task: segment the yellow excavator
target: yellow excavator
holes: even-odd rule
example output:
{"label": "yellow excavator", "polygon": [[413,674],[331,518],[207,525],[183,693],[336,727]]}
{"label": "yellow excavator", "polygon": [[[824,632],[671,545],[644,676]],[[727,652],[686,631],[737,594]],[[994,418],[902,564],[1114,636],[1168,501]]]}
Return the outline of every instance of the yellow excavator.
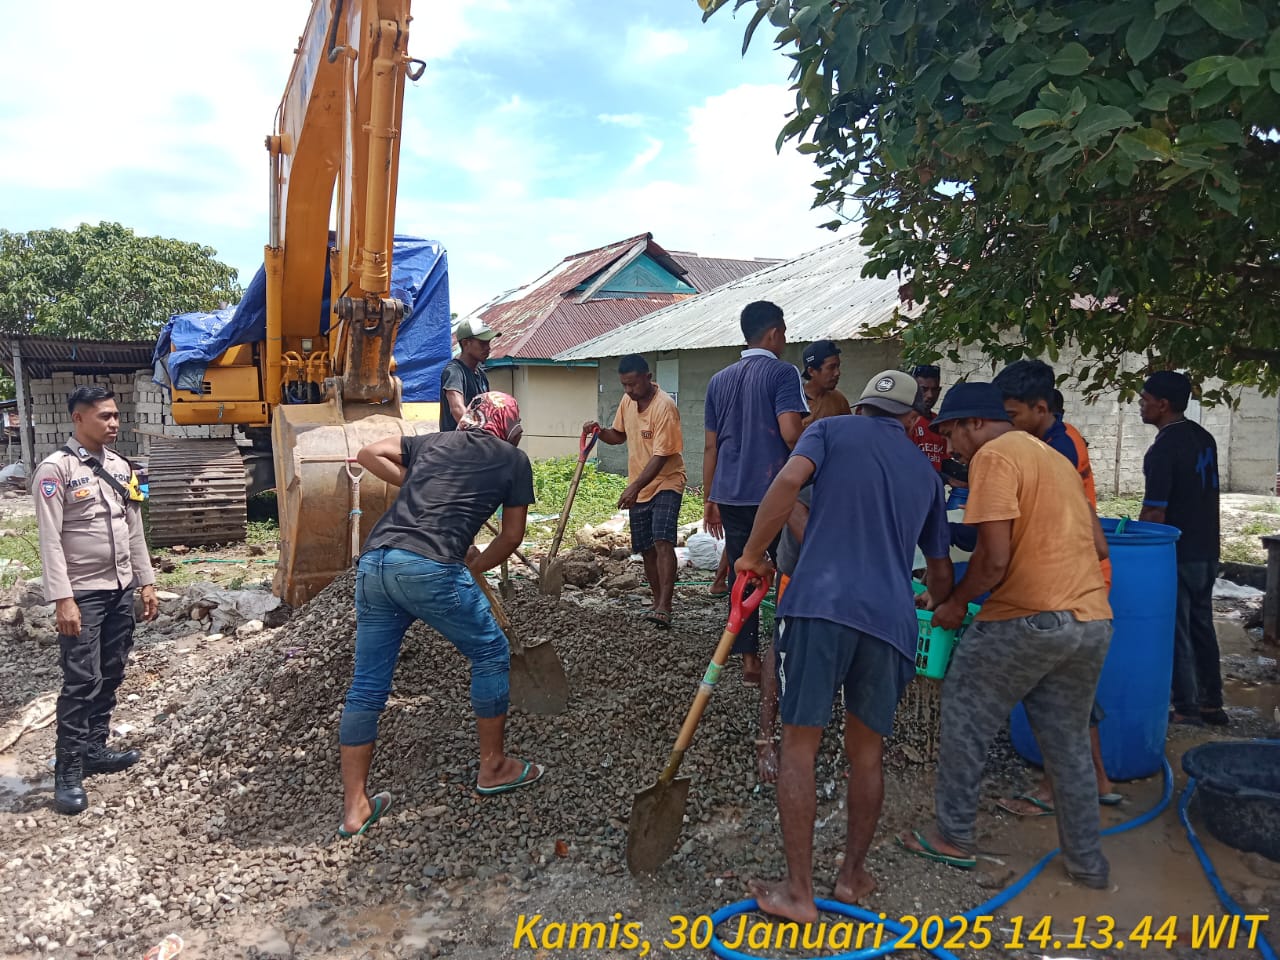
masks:
{"label": "yellow excavator", "polygon": [[[231,347],[207,365],[198,390],[171,390],[175,424],[232,426],[253,444],[243,457],[234,440],[156,438],[148,464],[152,542],[206,542],[243,538],[246,473],[275,479],[282,548],[273,589],[286,603],[296,606],[310,599],[352,563],[353,545],[362,542],[397,492],[370,475],[356,483],[351,461],[361,446],[378,438],[435,429],[436,404],[404,404],[391,352],[406,304],[392,296],[391,277],[400,136],[405,80],[420,77],[425,64],[407,56],[411,0],[314,0],[267,147],[270,160],[269,239],[265,249],[265,340]],[[327,331],[322,319],[327,268],[330,289]]]}

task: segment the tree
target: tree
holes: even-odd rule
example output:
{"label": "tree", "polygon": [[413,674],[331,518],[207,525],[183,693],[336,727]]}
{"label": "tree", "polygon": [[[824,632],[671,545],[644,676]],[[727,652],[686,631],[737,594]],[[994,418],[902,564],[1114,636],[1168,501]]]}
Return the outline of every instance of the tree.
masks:
{"label": "tree", "polygon": [[139,236],[121,224],[104,222],[94,226],[83,224],[74,231],[55,229],[16,233],[0,229],[0,330],[9,333],[110,340],[151,339],[172,313],[208,310],[239,301],[241,293],[236,270],[216,260],[214,248],[172,239]]}
{"label": "tree", "polygon": [[[832,204],[843,216],[831,228],[856,218],[869,256],[864,274],[885,277],[898,271],[924,314],[901,330],[908,354],[923,360],[954,352],[953,345],[978,343],[994,360],[1057,353],[1072,344],[1089,358],[1077,373],[1091,392],[1118,385],[1131,390],[1144,371],[1123,370],[1124,354],[1144,354],[1150,367],[1180,367],[1196,377],[1280,388],[1280,56],[1280,2],[1265,0],[757,0],[742,50],[766,16],[778,28],[777,43],[793,60],[797,110],[780,132],[778,146],[791,139],[821,167],[815,205]],[[729,0],[698,0],[706,20]]]}

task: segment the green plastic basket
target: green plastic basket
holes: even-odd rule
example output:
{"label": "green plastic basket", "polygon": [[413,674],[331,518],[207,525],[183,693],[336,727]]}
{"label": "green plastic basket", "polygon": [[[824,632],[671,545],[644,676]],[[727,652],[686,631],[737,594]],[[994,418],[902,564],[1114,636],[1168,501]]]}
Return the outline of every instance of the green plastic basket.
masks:
{"label": "green plastic basket", "polygon": [[[916,660],[916,674],[927,678],[940,680],[944,678],[957,640],[961,637],[980,609],[980,605],[969,603],[967,614],[960,627],[951,631],[933,626],[933,612],[917,608],[918,634]],[[913,581],[913,590],[916,595],[923,593],[927,588],[918,581]]]}

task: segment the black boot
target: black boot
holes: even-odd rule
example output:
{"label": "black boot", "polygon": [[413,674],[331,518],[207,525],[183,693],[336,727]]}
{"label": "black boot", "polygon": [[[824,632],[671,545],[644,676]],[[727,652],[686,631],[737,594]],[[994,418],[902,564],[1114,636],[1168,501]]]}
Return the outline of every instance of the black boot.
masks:
{"label": "black boot", "polygon": [[141,754],[139,750],[115,751],[110,749],[103,743],[92,743],[84,750],[84,774],[87,776],[100,773],[112,773],[124,770],[141,759]]}
{"label": "black boot", "polygon": [[87,796],[83,787],[84,765],[84,758],[80,749],[59,747],[56,754],[55,773],[54,807],[61,814],[77,814],[87,809]]}

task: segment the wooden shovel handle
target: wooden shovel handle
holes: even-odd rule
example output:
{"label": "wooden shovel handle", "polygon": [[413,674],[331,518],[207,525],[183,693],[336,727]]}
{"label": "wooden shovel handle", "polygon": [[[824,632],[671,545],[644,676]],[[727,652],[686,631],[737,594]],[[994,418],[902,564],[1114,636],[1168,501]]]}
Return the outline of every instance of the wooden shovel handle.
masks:
{"label": "wooden shovel handle", "polygon": [[[693,703],[680,730],[676,743],[665,768],[659,778],[659,782],[670,782],[676,775],[684,754],[690,745],[715,685],[726,662],[743,622],[758,606],[770,588],[771,578],[741,577],[736,578],[729,623],[724,630],[702,679]],[[745,588],[750,583],[759,585],[749,596],[745,595]]]}
{"label": "wooden shovel handle", "polygon": [[511,633],[511,624],[498,598],[492,591],[483,575],[477,575],[473,573],[473,578],[486,597],[489,603],[500,628],[510,639]]}
{"label": "wooden shovel handle", "polygon": [[572,507],[585,465],[586,461],[585,455],[578,460],[566,500],[566,504],[557,527],[546,561],[548,568],[556,557],[570,516]]}

